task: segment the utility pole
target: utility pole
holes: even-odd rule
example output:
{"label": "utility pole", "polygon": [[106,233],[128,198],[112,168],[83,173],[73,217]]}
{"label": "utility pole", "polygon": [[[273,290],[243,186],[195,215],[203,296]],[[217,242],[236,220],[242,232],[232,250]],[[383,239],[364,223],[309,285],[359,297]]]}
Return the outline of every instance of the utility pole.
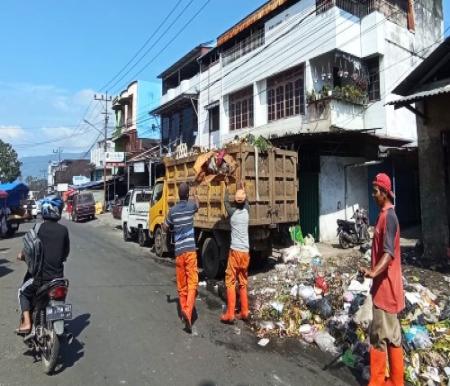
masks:
{"label": "utility pole", "polygon": [[61,154],[63,150],[63,148],[61,147],[59,147],[55,150],[54,148],[53,152],[54,154],[58,154],[58,167],[60,167],[61,161]]}
{"label": "utility pole", "polygon": [[108,102],[112,101],[112,99],[110,95],[109,97],[107,91],[104,96],[102,93],[100,96],[94,95],[94,100],[98,101],[105,102],[105,110],[101,113],[104,114],[104,158],[103,162],[104,166],[104,172],[103,176],[104,182],[104,202],[103,209],[105,213],[106,211],[106,163],[107,141],[107,130],[109,117],[108,108]]}

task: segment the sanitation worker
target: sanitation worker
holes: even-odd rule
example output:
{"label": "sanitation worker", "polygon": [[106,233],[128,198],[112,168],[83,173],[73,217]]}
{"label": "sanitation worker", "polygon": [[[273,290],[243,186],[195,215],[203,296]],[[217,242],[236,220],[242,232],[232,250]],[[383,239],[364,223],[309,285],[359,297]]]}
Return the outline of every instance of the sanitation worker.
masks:
{"label": "sanitation worker", "polygon": [[188,333],[192,333],[192,315],[196,299],[198,284],[198,279],[197,256],[193,224],[194,218],[194,214],[197,212],[199,205],[195,192],[194,195],[196,202],[189,201],[189,186],[183,182],[178,187],[179,202],[171,208],[163,225],[165,231],[171,230],[174,235],[176,263],[176,267],[177,289],[179,297],[179,303],[183,320],[185,324],[185,329]]}
{"label": "sanitation worker", "polygon": [[[361,268],[366,277],[373,279],[373,285],[371,289],[373,300],[373,319],[370,334],[371,347],[370,352],[370,370],[371,374],[369,386],[382,385],[404,385],[404,373],[403,352],[401,338],[401,330],[398,315],[405,307],[400,250],[400,231],[398,221],[393,204],[394,194],[391,189],[391,181],[388,175],[380,172],[373,182],[373,191],[372,195],[380,210],[376,226],[372,245],[371,264],[371,269]],[[389,377],[385,380],[387,364],[389,360]]]}
{"label": "sanitation worker", "polygon": [[227,292],[227,310],[221,317],[221,322],[229,324],[234,323],[235,317],[236,295],[236,282],[238,282],[241,308],[237,318],[247,320],[249,315],[248,298],[247,290],[248,282],[248,269],[250,257],[249,254],[249,208],[243,183],[239,181],[235,195],[234,206],[230,205],[227,189],[224,198],[226,211],[230,219],[231,231],[231,242],[227,265],[225,281]]}

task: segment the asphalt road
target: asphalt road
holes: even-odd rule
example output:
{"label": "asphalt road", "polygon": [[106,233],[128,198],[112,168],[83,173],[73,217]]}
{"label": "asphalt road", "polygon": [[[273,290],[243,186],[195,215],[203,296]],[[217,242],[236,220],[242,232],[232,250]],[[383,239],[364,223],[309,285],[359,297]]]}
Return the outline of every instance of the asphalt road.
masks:
{"label": "asphalt road", "polygon": [[325,359],[297,343],[271,341],[266,347],[257,346],[258,340],[245,324],[240,322],[234,326],[225,326],[218,322],[223,301],[202,287],[196,305],[199,315],[193,336],[184,332],[177,315],[175,276],[172,264],[162,264],[153,259],[148,249],[122,241],[121,232],[95,221],[83,224],[65,223],[69,226],[72,248],[66,267],[66,274],[71,283],[67,302],[73,303],[74,319],[67,323],[75,338],[72,345],[63,347],[55,375],[45,376],[40,362],[34,362],[22,340],[12,333],[18,322],[17,288],[25,272],[25,264],[14,259],[22,245],[21,236],[32,224],[23,224],[17,237],[0,241],[0,385],[203,385],[337,385],[356,384],[353,377],[343,369],[322,371]]}

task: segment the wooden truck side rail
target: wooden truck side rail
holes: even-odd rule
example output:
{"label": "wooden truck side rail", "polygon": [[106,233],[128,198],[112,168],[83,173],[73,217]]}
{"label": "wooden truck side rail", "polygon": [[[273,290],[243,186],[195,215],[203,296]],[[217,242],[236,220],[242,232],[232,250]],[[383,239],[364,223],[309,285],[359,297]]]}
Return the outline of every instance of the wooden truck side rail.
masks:
{"label": "wooden truck side rail", "polygon": [[[250,227],[263,226],[274,227],[282,223],[294,223],[298,221],[297,192],[298,188],[297,171],[297,161],[298,157],[296,152],[273,148],[265,152],[259,152],[255,147],[245,144],[229,145],[225,150],[237,161],[237,167],[230,182],[242,179],[245,185],[250,209]],[[230,200],[234,197],[236,184],[232,183],[226,186],[222,177],[217,177],[209,183],[196,184],[194,167],[198,154],[180,159],[165,159],[166,171],[167,195],[168,206],[172,206],[178,200],[177,187],[182,181],[197,186],[197,193],[200,203],[200,207],[195,219],[195,226],[199,228],[230,230],[224,205],[224,197],[225,189],[228,189]]]}

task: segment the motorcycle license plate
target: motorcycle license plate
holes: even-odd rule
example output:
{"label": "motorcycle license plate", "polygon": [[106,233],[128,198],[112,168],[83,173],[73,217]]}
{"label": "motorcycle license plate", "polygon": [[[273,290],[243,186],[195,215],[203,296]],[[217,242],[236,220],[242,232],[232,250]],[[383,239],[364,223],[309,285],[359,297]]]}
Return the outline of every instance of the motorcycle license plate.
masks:
{"label": "motorcycle license plate", "polygon": [[65,305],[50,306],[46,307],[46,317],[47,321],[60,320],[72,319],[72,305],[70,304],[63,304]]}

